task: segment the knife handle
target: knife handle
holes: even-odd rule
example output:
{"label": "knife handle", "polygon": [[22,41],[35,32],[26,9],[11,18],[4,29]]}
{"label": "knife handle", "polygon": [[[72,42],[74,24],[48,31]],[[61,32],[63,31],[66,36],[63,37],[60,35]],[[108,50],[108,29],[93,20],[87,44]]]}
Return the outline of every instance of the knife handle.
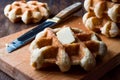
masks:
{"label": "knife handle", "polygon": [[63,19],[70,15],[74,13],[82,8],[82,6],[81,2],[76,2],[78,3],[75,3],[72,5],[66,8],[59,12],[56,16],[57,17],[61,19]]}

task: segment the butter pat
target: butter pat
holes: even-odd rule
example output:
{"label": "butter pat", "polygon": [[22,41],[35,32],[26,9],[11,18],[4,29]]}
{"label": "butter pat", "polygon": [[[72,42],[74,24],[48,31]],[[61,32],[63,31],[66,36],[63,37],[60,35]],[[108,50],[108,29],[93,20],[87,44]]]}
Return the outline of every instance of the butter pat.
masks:
{"label": "butter pat", "polygon": [[69,44],[74,42],[75,40],[74,34],[73,33],[71,29],[69,28],[71,27],[66,27],[62,29],[56,33],[58,40],[63,44]]}

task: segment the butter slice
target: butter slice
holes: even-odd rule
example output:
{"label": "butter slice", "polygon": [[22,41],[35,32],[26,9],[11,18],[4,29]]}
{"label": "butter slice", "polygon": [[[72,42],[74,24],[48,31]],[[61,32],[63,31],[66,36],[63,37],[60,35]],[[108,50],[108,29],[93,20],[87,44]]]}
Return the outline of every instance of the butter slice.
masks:
{"label": "butter slice", "polygon": [[74,34],[73,33],[71,29],[69,28],[71,27],[67,27],[63,28],[59,31],[56,33],[58,40],[63,44],[69,44],[74,42],[75,40]]}

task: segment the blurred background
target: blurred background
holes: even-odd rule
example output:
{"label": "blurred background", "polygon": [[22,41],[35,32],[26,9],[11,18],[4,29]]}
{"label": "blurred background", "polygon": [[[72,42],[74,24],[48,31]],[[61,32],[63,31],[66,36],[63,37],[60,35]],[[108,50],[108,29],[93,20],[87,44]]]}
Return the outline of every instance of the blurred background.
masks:
{"label": "blurred background", "polygon": [[[22,21],[19,23],[14,23],[14,24],[9,21],[8,18],[7,19],[4,15],[4,11],[3,13],[4,9],[4,7],[8,4],[10,4],[16,0],[0,0],[0,38],[14,33],[22,30],[25,29],[32,27],[40,23],[32,24],[25,25]],[[47,3],[50,9],[50,17],[52,17],[58,13],[60,11],[66,7],[74,3],[79,1],[83,3],[85,1],[83,0],[39,0],[37,1],[45,2]],[[120,65],[118,66],[109,72],[100,79],[101,80],[120,80]],[[15,80],[13,79],[9,76],[3,72],[1,70],[0,73],[0,80]],[[77,13],[76,15],[81,16],[83,15],[85,11],[83,7],[82,10]],[[30,0],[25,0],[28,1]]]}

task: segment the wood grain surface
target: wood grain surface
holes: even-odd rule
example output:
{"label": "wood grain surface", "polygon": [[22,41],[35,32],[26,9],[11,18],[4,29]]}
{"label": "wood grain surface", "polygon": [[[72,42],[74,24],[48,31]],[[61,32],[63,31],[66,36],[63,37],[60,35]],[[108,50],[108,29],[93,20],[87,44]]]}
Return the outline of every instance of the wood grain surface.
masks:
{"label": "wood grain surface", "polygon": [[[73,66],[69,72],[65,73],[60,72],[58,68],[56,67],[51,67],[39,70],[36,71],[31,65],[30,67],[30,59],[29,44],[24,46],[19,49],[15,51],[10,54],[7,53],[5,48],[5,44],[6,44],[17,38],[20,35],[24,33],[30,29],[26,29],[26,30],[21,31],[17,33],[4,37],[0,39],[0,42],[3,42],[0,45],[0,67],[1,65],[0,69],[11,76],[13,78],[19,80],[53,80],[59,79],[60,80],[92,80],[96,80],[100,79],[103,75],[120,64],[120,49],[117,47],[120,47],[119,42],[120,44],[120,39],[118,38],[114,39],[106,38],[105,36],[101,35],[100,35],[102,39],[106,44],[108,48],[108,52],[101,60],[97,60],[97,64],[95,68],[89,72],[85,72],[83,69],[78,66],[77,67]],[[65,25],[73,27],[79,28],[87,32],[89,31],[84,27],[80,16],[76,16],[74,15],[65,21],[60,23],[61,24],[56,25],[56,27],[63,27]],[[114,44],[111,43],[114,42]]]}
{"label": "wood grain surface", "polygon": [[[12,23],[5,17],[3,13],[4,7],[8,4],[12,3],[14,0],[0,0],[0,37],[3,37],[14,33],[20,31],[34,26],[40,23],[34,24],[30,24],[26,25],[23,23],[22,22],[13,24],[14,23]],[[47,2],[50,8],[51,12],[51,13],[50,17],[54,16],[56,14],[61,10],[73,3],[76,2],[81,1],[83,4],[84,0],[40,0],[38,1]],[[118,66],[103,76],[100,80],[120,80],[120,65],[118,65]],[[0,72],[0,80],[12,80],[14,79],[8,76],[8,75],[1,71]],[[77,13],[77,15],[81,15],[81,17],[84,13],[85,12],[83,8],[82,10]]]}
{"label": "wood grain surface", "polygon": [[[35,24],[31,24],[25,25],[22,21],[18,23],[14,23],[14,24],[9,21],[8,18],[5,17],[3,12],[4,8],[7,4],[10,4],[14,1],[16,0],[0,0],[0,37],[1,37],[14,33],[24,29],[29,28],[40,23],[42,22],[40,22]],[[50,17],[52,17],[58,13],[60,11],[66,7],[74,3],[79,1],[83,2],[83,0],[39,0],[37,1],[46,2],[47,3],[50,9],[50,14],[51,12]],[[80,15],[84,13],[84,11],[82,11],[78,13],[80,14]]]}

